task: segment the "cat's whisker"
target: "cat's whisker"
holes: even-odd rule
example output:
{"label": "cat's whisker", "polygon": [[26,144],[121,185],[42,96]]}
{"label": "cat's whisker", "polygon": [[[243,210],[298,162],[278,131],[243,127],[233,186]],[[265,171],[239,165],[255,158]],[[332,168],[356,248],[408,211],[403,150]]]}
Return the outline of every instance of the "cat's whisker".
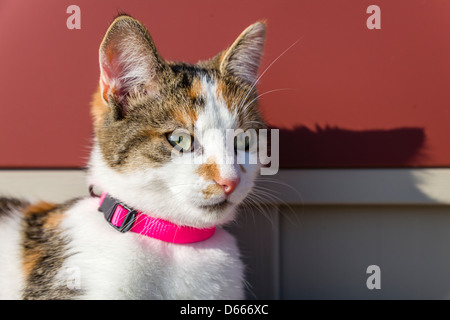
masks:
{"label": "cat's whisker", "polygon": [[254,192],[250,192],[247,196],[243,201],[243,203],[248,204],[250,208],[255,208],[270,222],[273,227],[275,225],[274,224],[270,216],[269,216],[267,211],[268,211],[274,207],[268,204],[269,203],[262,201],[265,200],[261,196]]}
{"label": "cat's whisker", "polygon": [[280,185],[288,188],[292,191],[300,198],[302,203],[304,202],[304,200],[300,192],[295,188],[287,183],[283,182],[273,178],[268,178],[267,176],[261,177],[263,176],[258,176],[255,181],[257,185],[258,182],[267,183],[272,183]]}
{"label": "cat's whisker", "polygon": [[303,37],[301,37],[292,44],[279,55],[273,60],[255,80],[247,91],[247,93],[243,99],[242,98],[242,103],[240,104],[239,109],[240,109],[250,93],[252,92],[256,85],[268,70],[285,54],[301,40],[302,40]]}
{"label": "cat's whisker", "polygon": [[[269,191],[273,192],[272,188],[267,188],[257,184],[254,186],[254,190],[258,192],[266,192],[265,196],[274,198],[275,202],[279,204],[288,209],[291,215],[283,214],[292,224],[296,223],[290,218],[295,216],[297,221],[298,217],[295,211],[290,204],[286,203],[283,199],[272,194],[266,193]],[[304,209],[304,200],[302,196],[298,190],[288,184],[274,179],[268,178],[264,178],[258,177],[255,181],[274,183],[284,187],[286,187],[295,192],[296,196],[301,200],[301,204],[302,212]],[[277,194],[281,194],[278,191]]]}
{"label": "cat's whisker", "polygon": [[252,200],[251,197],[246,197],[241,203],[239,207],[239,209],[241,214],[246,214],[246,215],[250,214],[253,220],[253,224],[257,223],[256,222],[255,217],[255,209],[259,210],[257,211],[264,215],[264,213],[260,211],[263,209],[260,206],[258,209],[258,203]]}
{"label": "cat's whisker", "polygon": [[260,98],[270,93],[278,92],[283,91],[296,91],[296,89],[290,88],[278,88],[280,89],[275,89],[264,92],[265,93],[260,94],[252,100],[244,105],[242,108],[242,110],[244,113],[246,109],[252,105],[252,103],[256,101]]}

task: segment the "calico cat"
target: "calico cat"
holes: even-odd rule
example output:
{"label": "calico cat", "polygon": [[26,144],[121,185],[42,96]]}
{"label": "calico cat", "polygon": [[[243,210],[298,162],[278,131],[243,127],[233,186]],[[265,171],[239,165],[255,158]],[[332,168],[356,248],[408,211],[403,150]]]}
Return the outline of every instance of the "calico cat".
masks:
{"label": "calico cat", "polygon": [[[230,47],[209,60],[193,64],[167,62],[160,56],[148,31],[140,22],[127,15],[119,15],[108,29],[99,49],[100,83],[92,104],[95,137],[88,167],[88,184],[102,191],[101,197],[93,191],[90,197],[79,198],[60,204],[42,202],[34,203],[12,198],[0,198],[0,299],[244,299],[244,270],[235,240],[222,226],[234,218],[237,207],[251,190],[262,163],[242,163],[221,161],[227,152],[225,134],[228,129],[257,130],[267,127],[257,108],[256,82],[265,40],[266,27],[264,22],[258,22],[248,27]],[[232,158],[250,152],[251,139],[239,134],[234,136]]]}

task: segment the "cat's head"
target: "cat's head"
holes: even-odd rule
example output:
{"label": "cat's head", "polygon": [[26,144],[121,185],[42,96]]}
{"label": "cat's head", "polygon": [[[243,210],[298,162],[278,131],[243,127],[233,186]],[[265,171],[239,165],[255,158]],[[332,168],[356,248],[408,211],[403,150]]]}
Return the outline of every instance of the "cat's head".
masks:
{"label": "cat's head", "polygon": [[93,102],[92,112],[94,120],[95,140],[90,162],[90,182],[136,209],[178,224],[199,227],[208,227],[232,220],[236,208],[251,190],[260,168],[260,159],[256,156],[257,163],[248,159],[258,151],[258,130],[265,128],[264,120],[257,109],[257,92],[255,86],[264,45],[266,28],[264,22],[258,22],[248,27],[229,48],[208,61],[203,61],[193,65],[166,61],[160,56],[148,31],[139,21],[125,15],[116,18],[107,31],[99,51],[100,71],[100,85]]}

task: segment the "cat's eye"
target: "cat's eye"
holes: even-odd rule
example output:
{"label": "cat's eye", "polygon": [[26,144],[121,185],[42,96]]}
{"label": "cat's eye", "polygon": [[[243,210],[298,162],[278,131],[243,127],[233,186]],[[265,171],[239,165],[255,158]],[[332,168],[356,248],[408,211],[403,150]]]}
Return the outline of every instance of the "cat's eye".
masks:
{"label": "cat's eye", "polygon": [[256,135],[252,130],[248,130],[250,131],[243,132],[237,135],[234,139],[234,143],[235,151],[239,150],[247,152],[249,151],[251,147],[253,147],[256,141]]}
{"label": "cat's eye", "polygon": [[188,152],[192,151],[194,138],[190,135],[190,133],[184,130],[178,129],[167,135],[167,139],[172,146],[177,150],[181,152]]}

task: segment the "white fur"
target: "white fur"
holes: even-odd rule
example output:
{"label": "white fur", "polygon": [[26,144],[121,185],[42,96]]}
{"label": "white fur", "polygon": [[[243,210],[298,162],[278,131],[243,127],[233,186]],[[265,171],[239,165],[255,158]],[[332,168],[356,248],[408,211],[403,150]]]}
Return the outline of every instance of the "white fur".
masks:
{"label": "white fur", "polygon": [[70,253],[75,253],[66,262],[60,273],[60,281],[67,277],[69,285],[73,280],[67,270],[79,270],[79,286],[86,294],[81,298],[90,299],[243,299],[243,266],[239,259],[238,249],[234,240],[225,230],[217,229],[213,237],[206,241],[190,244],[172,244],[153,239],[133,233],[121,233],[109,226],[105,221],[102,213],[97,211],[99,199],[85,199],[69,210],[62,226],[72,239]]}
{"label": "white fur", "polygon": [[22,252],[21,235],[20,229],[21,225],[21,214],[12,209],[12,212],[0,219],[0,296],[0,300],[9,299],[20,299],[22,290],[24,283],[24,279],[23,270],[21,262],[22,258],[21,256]]}

